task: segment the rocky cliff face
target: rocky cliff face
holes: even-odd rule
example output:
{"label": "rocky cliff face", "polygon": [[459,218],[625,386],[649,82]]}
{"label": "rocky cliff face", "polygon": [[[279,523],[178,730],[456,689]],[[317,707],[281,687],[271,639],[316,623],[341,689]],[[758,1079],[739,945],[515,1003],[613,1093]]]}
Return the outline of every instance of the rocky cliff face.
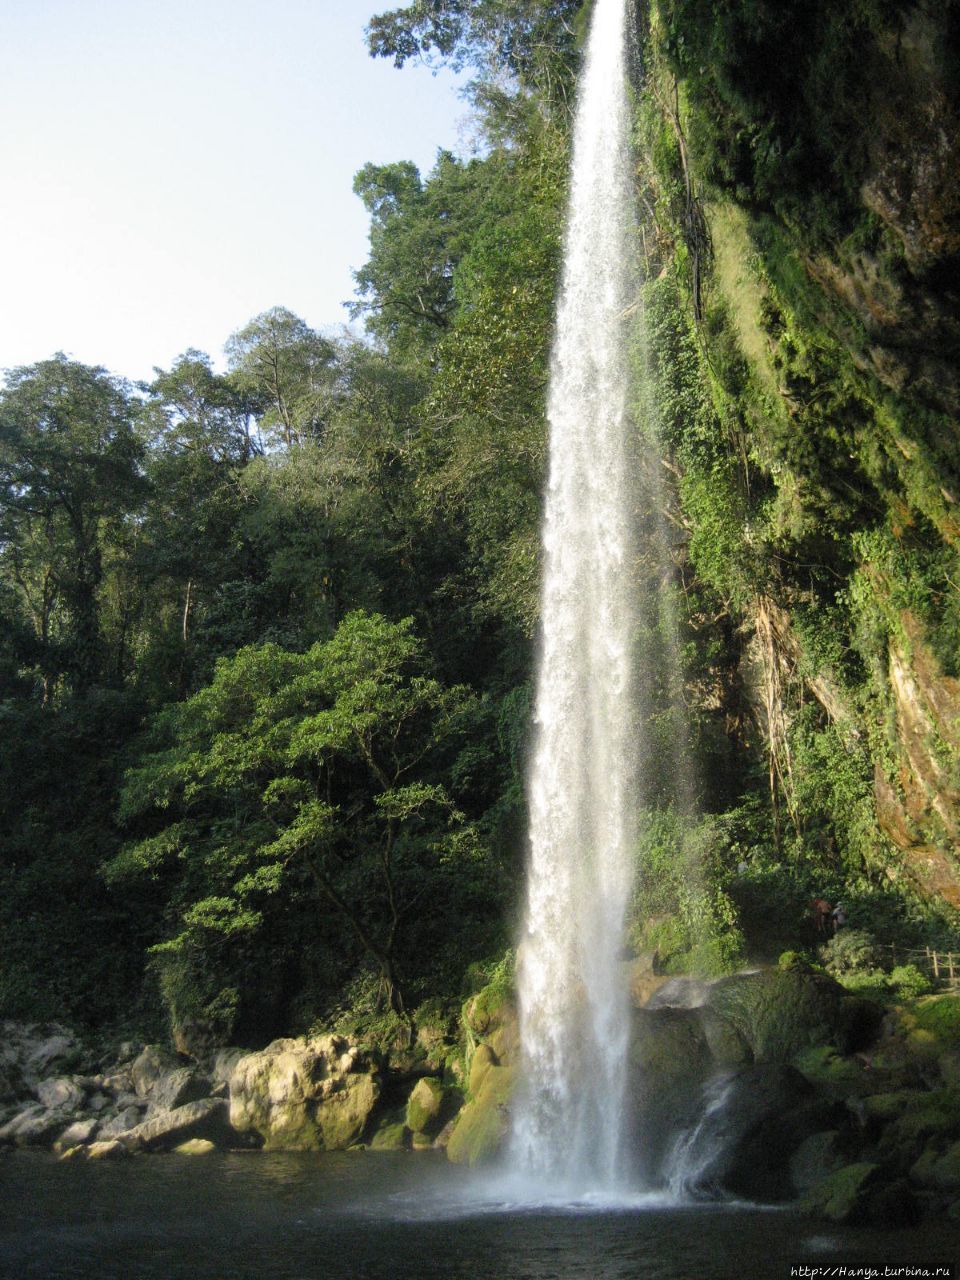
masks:
{"label": "rocky cliff face", "polygon": [[677,478],[678,561],[687,592],[700,591],[694,631],[712,610],[726,625],[709,643],[734,651],[720,705],[741,755],[761,742],[779,833],[833,854],[838,867],[859,868],[919,893],[951,913],[960,907],[960,435],[960,198],[955,180],[960,153],[960,67],[955,14],[930,0],[889,4],[813,3],[800,14],[766,0],[737,0],[720,8],[695,0],[655,0],[641,9],[645,74],[638,126],[645,145],[638,178],[654,227],[644,240],[649,277],[644,304],[659,347],[648,359],[648,392]]}

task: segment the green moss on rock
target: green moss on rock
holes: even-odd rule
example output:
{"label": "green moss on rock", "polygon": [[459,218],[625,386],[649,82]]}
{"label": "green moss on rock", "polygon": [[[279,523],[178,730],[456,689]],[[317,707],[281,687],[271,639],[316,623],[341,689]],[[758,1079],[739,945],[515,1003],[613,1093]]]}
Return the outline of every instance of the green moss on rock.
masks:
{"label": "green moss on rock", "polygon": [[939,1190],[950,1190],[960,1188],[960,1142],[955,1142],[945,1152],[933,1147],[926,1149],[910,1170],[911,1178],[923,1186]]}
{"label": "green moss on rock", "polygon": [[796,1190],[800,1193],[806,1193],[825,1177],[837,1171],[843,1164],[843,1159],[840,1153],[839,1134],[837,1130],[827,1130],[812,1134],[801,1143],[791,1157],[789,1167],[791,1179]]}
{"label": "green moss on rock", "polygon": [[869,1190],[879,1185],[881,1178],[880,1165],[869,1162],[861,1162],[846,1166],[819,1180],[805,1193],[800,1202],[801,1211],[838,1222],[853,1222],[862,1218]]}
{"label": "green moss on rock", "polygon": [[736,1028],[759,1061],[788,1062],[807,1048],[822,1044],[835,1044],[844,1052],[856,1047],[856,1039],[866,1033],[859,1023],[860,1001],[853,1020],[842,988],[829,977],[792,970],[769,969],[761,972],[722,979],[713,986],[708,998],[708,1006]]}
{"label": "green moss on rock", "polygon": [[473,1166],[488,1162],[500,1151],[509,1127],[508,1107],[515,1084],[515,1070],[508,1066],[490,1066],[484,1075],[480,1091],[463,1109],[450,1136],[447,1148],[448,1158],[455,1163]]}
{"label": "green moss on rock", "polygon": [[370,1142],[370,1150],[388,1151],[407,1149],[411,1144],[411,1135],[409,1129],[401,1121],[382,1125],[375,1130]]}
{"label": "green moss on rock", "polygon": [[414,1135],[421,1134],[432,1136],[442,1127],[444,1106],[444,1087],[440,1081],[432,1078],[424,1078],[419,1080],[411,1093],[407,1103],[406,1116],[406,1125]]}

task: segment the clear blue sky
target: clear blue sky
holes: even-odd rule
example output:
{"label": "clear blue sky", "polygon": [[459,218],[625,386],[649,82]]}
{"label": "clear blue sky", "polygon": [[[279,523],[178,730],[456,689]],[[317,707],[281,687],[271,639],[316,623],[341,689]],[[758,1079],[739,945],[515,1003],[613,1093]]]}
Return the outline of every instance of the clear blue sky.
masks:
{"label": "clear blue sky", "polygon": [[362,30],[373,13],[396,6],[400,0],[0,0],[0,369],[35,362],[58,350],[131,378],[146,378],[191,345],[220,358],[224,339],[254,315],[276,304],[287,306],[317,328],[336,328],[348,320],[341,304],[353,294],[351,271],[366,260],[366,213],[351,189],[352,176],[364,163],[411,159],[428,170],[440,146],[456,149],[465,108],[456,95],[456,78],[410,65],[401,71],[366,54]]}

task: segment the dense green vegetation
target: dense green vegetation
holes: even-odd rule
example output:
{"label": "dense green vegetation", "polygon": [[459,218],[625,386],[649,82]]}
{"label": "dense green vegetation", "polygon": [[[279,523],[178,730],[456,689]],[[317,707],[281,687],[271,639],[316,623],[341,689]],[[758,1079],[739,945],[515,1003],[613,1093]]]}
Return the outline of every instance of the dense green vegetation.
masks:
{"label": "dense green vegetation", "polygon": [[[358,273],[355,309],[369,340],[327,339],[280,306],[250,321],[229,338],[226,375],[192,349],[142,387],[60,357],[10,372],[0,396],[0,1015],[175,1031],[182,1042],[257,1040],[346,1016],[410,1018],[424,1002],[458,998],[506,952],[519,908],[523,847],[522,784],[534,646],[547,363],[560,252],[573,83],[587,8],[580,0],[414,4],[371,19],[370,52],[396,62],[445,60],[474,71],[470,94],[484,148],[470,160],[442,153],[428,175],[406,162],[362,167],[354,187],[371,216],[370,257]],[[632,941],[669,968],[714,972],[813,943],[809,898],[843,898],[858,929],[902,947],[954,939],[960,896],[960,624],[956,351],[957,218],[950,184],[920,177],[950,169],[931,121],[956,111],[950,23],[900,0],[823,0],[799,13],[769,0],[654,0],[638,7],[637,182],[646,280],[634,314],[638,467],[664,473],[641,484],[643,525],[668,544],[674,576],[638,627],[638,643],[662,661],[661,694],[644,709],[655,762],[644,803]],[[880,974],[867,942],[856,971]]]}

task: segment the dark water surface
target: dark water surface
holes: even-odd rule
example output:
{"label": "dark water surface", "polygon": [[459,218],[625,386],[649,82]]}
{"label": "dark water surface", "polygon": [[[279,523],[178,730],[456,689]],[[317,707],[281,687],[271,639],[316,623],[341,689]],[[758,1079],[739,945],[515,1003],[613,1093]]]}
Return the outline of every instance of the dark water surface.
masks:
{"label": "dark water surface", "polygon": [[547,1280],[786,1280],[794,1266],[861,1268],[956,1266],[960,1252],[960,1226],[944,1220],[913,1231],[861,1231],[815,1223],[785,1211],[745,1207],[675,1207],[636,1197],[616,1203],[524,1204],[499,1187],[431,1155],[360,1153],[334,1154],[216,1154],[203,1157],[159,1156],[114,1163],[62,1164],[45,1154],[9,1153],[0,1157],[0,1275],[20,1280],[88,1277],[94,1280]]}

